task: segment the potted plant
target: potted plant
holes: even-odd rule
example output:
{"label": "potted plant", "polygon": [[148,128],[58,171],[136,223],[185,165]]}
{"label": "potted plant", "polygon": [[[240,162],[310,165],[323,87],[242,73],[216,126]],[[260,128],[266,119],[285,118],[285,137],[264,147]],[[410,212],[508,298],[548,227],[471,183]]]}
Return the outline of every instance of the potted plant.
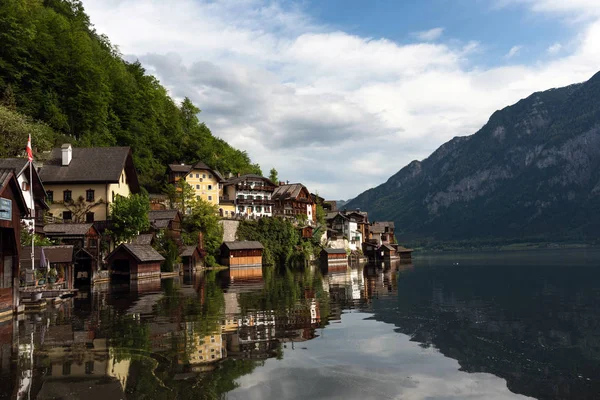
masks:
{"label": "potted plant", "polygon": [[51,268],[47,273],[48,283],[52,284],[56,282],[57,278],[57,272],[55,268]]}

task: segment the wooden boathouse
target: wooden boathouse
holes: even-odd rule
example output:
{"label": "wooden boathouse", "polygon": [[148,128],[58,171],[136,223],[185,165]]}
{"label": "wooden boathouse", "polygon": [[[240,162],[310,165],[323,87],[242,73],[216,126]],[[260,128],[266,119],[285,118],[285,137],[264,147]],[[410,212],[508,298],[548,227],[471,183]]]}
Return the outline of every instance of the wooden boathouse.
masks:
{"label": "wooden boathouse", "polygon": [[253,267],[262,266],[262,258],[264,247],[259,241],[229,241],[223,243],[220,248],[221,258],[221,264],[228,267],[233,268]]}
{"label": "wooden boathouse", "polygon": [[107,256],[106,261],[108,264],[111,278],[129,278],[129,281],[148,278],[156,278],[161,276],[161,263],[166,259],[149,245],[144,245],[125,243],[118,246],[112,253]]}
{"label": "wooden boathouse", "polygon": [[326,248],[321,251],[320,255],[320,259],[323,266],[338,265],[347,265],[348,259],[347,254],[345,249],[333,248]]}

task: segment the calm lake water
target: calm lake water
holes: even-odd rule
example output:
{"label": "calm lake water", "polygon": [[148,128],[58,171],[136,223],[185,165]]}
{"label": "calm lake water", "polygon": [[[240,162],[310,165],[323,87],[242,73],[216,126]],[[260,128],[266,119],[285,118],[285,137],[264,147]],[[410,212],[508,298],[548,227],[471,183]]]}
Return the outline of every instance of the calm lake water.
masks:
{"label": "calm lake water", "polygon": [[365,266],[321,273],[319,269],[250,271],[233,275],[226,271],[138,284],[95,288],[58,306],[0,324],[0,399],[192,399],[215,398],[242,399],[307,399],[330,398],[353,399],[463,399],[557,398],[600,399],[600,251],[582,251],[556,251],[434,256],[417,258],[412,265],[395,265],[384,268]]}

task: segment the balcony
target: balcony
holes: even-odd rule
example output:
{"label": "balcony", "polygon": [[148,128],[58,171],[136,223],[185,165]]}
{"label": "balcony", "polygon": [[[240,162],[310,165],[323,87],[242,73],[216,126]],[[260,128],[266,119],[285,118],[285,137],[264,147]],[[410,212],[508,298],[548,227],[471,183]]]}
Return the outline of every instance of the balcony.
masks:
{"label": "balcony", "polygon": [[243,184],[240,184],[236,185],[236,190],[239,191],[257,191],[268,192],[272,192],[276,189],[275,188],[274,186],[264,185],[253,185]]}
{"label": "balcony", "polygon": [[262,200],[252,199],[237,199],[235,204],[242,205],[268,205],[273,206],[275,201],[271,200],[267,200],[261,199]]}

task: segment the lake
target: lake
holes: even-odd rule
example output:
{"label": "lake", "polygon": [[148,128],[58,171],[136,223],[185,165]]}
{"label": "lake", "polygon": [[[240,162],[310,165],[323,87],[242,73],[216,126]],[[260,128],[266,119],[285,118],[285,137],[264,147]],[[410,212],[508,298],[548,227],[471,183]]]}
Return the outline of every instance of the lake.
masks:
{"label": "lake", "polygon": [[61,304],[0,323],[0,398],[84,399],[308,399],[331,398],[356,399],[426,399],[599,398],[600,386],[600,250],[549,250],[541,251],[437,255],[415,258],[412,265],[362,266],[326,272],[312,266],[299,270],[278,268],[238,271],[210,271],[192,276],[127,285],[97,286]]}

